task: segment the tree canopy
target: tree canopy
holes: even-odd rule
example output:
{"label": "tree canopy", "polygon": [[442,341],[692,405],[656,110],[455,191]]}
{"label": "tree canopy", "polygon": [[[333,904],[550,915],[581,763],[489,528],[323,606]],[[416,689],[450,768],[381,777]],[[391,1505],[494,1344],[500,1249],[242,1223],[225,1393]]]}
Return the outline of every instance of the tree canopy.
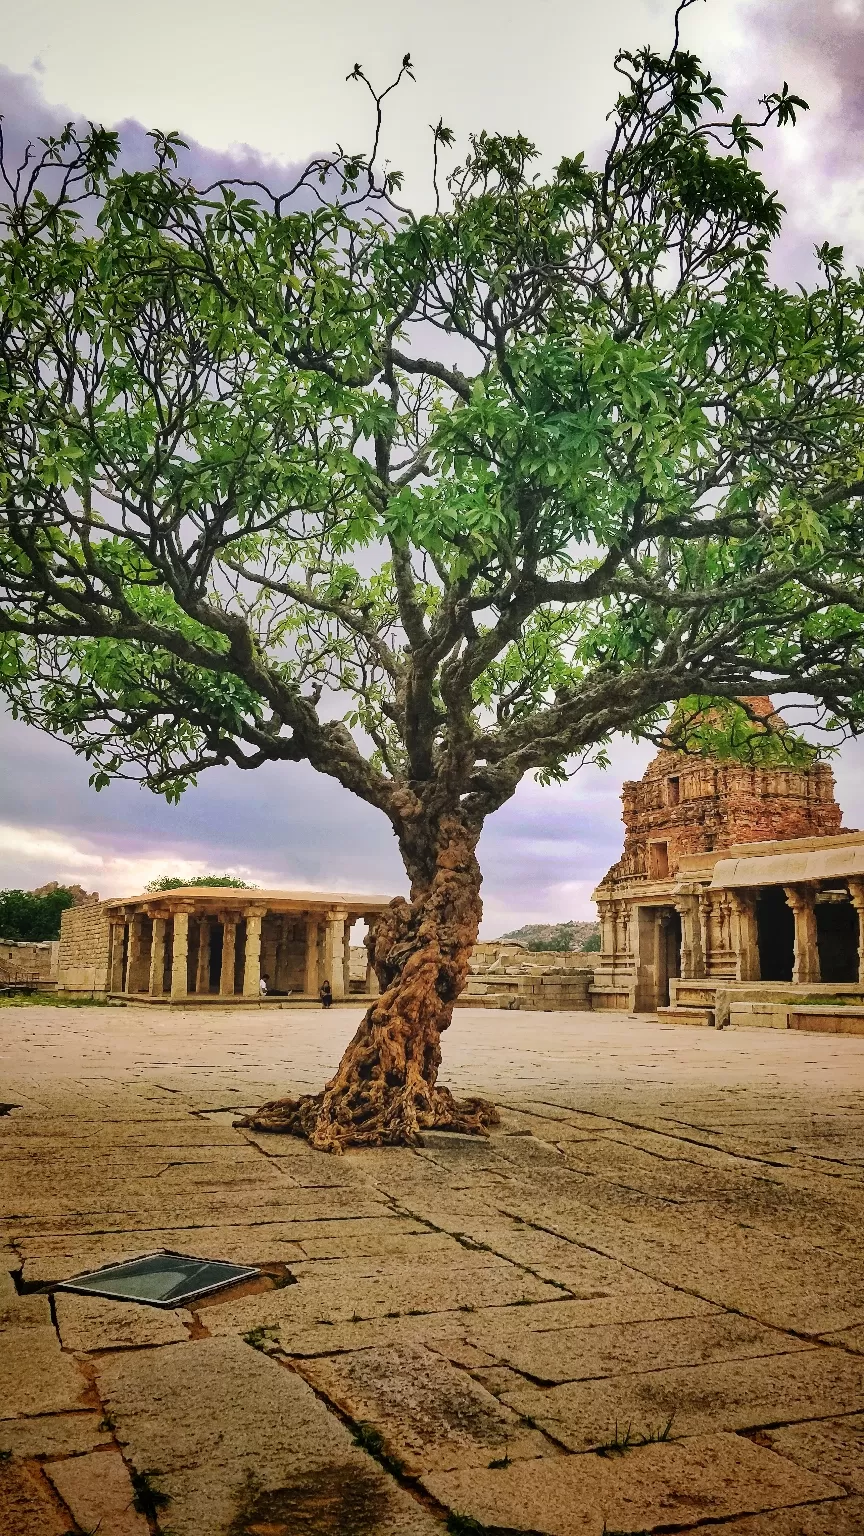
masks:
{"label": "tree canopy", "polygon": [[[92,761],[94,786],[126,773],[173,799],[211,765],[306,761],[385,813],[398,839],[417,901],[435,887],[452,909],[453,885],[434,887],[445,857],[467,872],[484,818],[506,802],[526,773],[556,780],[621,730],[661,739],[675,701],[694,698],[715,736],[742,752],[739,697],[813,698],[826,721],[857,732],[864,721],[864,462],[864,281],[829,244],[819,246],[820,279],[809,291],[772,282],[767,263],[784,211],[751,162],[759,124],[725,113],[723,91],[677,37],[670,54],[622,52],[607,155],[593,167],[577,152],[544,175],[526,138],[477,132],[458,168],[440,177],[453,134],[434,128],[436,211],[401,207],[398,175],[379,171],[377,152],[320,159],[284,191],[228,182],[197,189],[182,176],[178,136],[155,133],[152,170],[124,172],[116,135],[96,127],[39,143],[22,170],[6,167],[0,277],[0,677],[16,714],[66,739]],[[389,963],[379,954],[383,983],[395,985],[428,925],[416,905]],[[786,125],[804,105],[785,85],[761,105],[761,126]],[[448,945],[454,956],[476,933],[478,898]],[[435,982],[446,1014],[464,965]],[[384,98],[370,87],[379,131]]]}
{"label": "tree canopy", "polygon": [[254,889],[255,887],[239,878],[229,875],[210,875],[191,877],[164,875],[150,881],[145,888],[147,892],[155,893],[183,888],[200,887],[228,887],[240,889]]}
{"label": "tree canopy", "polygon": [[67,888],[59,887],[52,892],[42,895],[17,889],[0,890],[0,939],[35,942],[55,940],[59,938],[62,912],[75,904],[74,896]]}
{"label": "tree canopy", "polygon": [[[176,169],[177,136],[154,135],[153,171],[129,175],[117,166],[118,139],[100,128],[47,142],[8,184],[0,259],[3,539],[0,548],[4,687],[20,715],[68,738],[94,760],[94,784],[128,771],[171,797],[210,764],[306,759],[399,821],[406,785],[447,784],[474,818],[498,808],[527,771],[553,777],[616,729],[652,730],[669,703],[686,695],[809,694],[854,727],[861,721],[862,280],[822,247],[823,283],[808,293],[773,285],[766,264],[782,210],[748,162],[754,134],[738,117],[718,125],[723,94],[694,57],[676,49],[668,60],[647,52],[618,56],[623,85],[603,166],[565,158],[547,180],[532,173],[536,150],[524,139],[478,133],[439,213],[411,215],[363,159],[341,156],[306,173],[291,197],[226,184],[195,190]],[[765,102],[768,121],[795,117],[796,99],[785,90]],[[320,202],[303,210],[296,199],[318,185]]]}

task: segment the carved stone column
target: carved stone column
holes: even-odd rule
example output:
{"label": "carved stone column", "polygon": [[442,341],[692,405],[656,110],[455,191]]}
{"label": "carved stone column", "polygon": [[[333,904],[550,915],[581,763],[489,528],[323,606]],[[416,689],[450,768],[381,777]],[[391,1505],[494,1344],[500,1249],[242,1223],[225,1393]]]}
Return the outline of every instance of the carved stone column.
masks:
{"label": "carved stone column", "polygon": [[152,920],[152,936],[150,962],[149,991],[150,996],[161,996],[164,992],[164,977],[166,942],[166,918],[159,916],[154,916]]}
{"label": "carved stone column", "polygon": [[681,919],[681,978],[685,980],[699,979],[705,975],[704,955],[702,948],[698,897],[695,891],[684,888],[676,896],[675,907]]}
{"label": "carved stone column", "polygon": [[189,911],[178,911],[173,914],[173,944],[171,990],[171,997],[188,997],[188,939]]}
{"label": "carved stone column", "polygon": [[243,993],[246,997],[260,997],[261,961],[261,942],[262,912],[255,910],[246,914],[246,936]]}
{"label": "carved stone column", "polygon": [[149,967],[144,940],[144,925],[146,920],[143,913],[137,912],[132,916],[129,926],[129,939],[127,955],[126,993],[142,993],[145,988],[145,975],[149,975]]}
{"label": "carved stone column", "polygon": [[329,980],[333,999],[345,997],[344,980],[344,946],[345,914],[341,913],[327,920],[325,938],[324,975]]}
{"label": "carved stone column", "polygon": [[709,891],[702,889],[699,894],[698,899],[700,940],[706,976],[711,973],[710,918],[712,899]]}
{"label": "carved stone column", "polygon": [[611,901],[598,902],[598,911],[601,933],[601,955],[605,958],[614,959],[615,951],[615,923]]}
{"label": "carved stone column", "polygon": [[815,887],[808,885],[783,886],[787,902],[794,914],[795,930],[794,963],[792,981],[797,984],[815,983],[820,980],[820,965],[818,949],[815,904]]}
{"label": "carved stone column", "polygon": [[236,942],[237,924],[237,916],[227,915],[222,918],[223,936],[219,990],[221,996],[233,996],[235,991]]}
{"label": "carved stone column", "polygon": [[864,984],[864,880],[858,879],[849,879],[848,884],[851,902],[856,911],[858,920],[858,977],[859,983]]}
{"label": "carved stone column", "polygon": [[736,929],[734,945],[736,964],[736,980],[741,981],[757,981],[761,979],[761,966],[758,939],[758,926],[756,914],[756,896],[754,892],[736,890],[729,895]]}
{"label": "carved stone column", "polygon": [[108,990],[112,993],[121,993],[124,989],[124,949],[126,934],[126,924],[124,920],[111,922],[111,942]]}
{"label": "carved stone column", "polygon": [[210,989],[210,941],[212,929],[212,919],[208,916],[202,915],[200,921],[195,986],[196,994],[208,994]]}
{"label": "carved stone column", "polygon": [[306,918],[306,946],[304,980],[304,994],[314,997],[318,995],[320,983],[319,974],[319,924],[317,918]]}

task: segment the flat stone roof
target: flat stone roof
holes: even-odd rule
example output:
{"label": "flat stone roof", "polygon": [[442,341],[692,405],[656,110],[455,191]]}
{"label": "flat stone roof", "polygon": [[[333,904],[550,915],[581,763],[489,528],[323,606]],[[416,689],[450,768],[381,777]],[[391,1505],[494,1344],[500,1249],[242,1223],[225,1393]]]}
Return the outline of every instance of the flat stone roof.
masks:
{"label": "flat stone roof", "polygon": [[230,886],[191,886],[127,897],[111,898],[101,903],[102,908],[111,909],[191,902],[206,906],[260,906],[281,910],[328,911],[335,909],[360,912],[384,910],[393,898],[385,895],[339,892],[247,889]]}
{"label": "flat stone roof", "polygon": [[850,876],[864,876],[864,844],[859,841],[824,849],[756,856],[720,859],[714,867],[711,889],[798,883]]}

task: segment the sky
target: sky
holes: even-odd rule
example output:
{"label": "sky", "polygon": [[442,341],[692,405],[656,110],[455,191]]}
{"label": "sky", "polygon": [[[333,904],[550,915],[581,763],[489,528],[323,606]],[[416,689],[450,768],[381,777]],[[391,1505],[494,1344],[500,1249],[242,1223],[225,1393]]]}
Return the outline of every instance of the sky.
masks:
{"label": "sky", "polygon": [[[358,61],[376,83],[387,83],[409,50],[417,75],[392,97],[383,153],[406,173],[406,192],[417,206],[430,199],[429,124],[442,118],[457,134],[457,151],[471,130],[523,131],[541,147],[544,161],[602,146],[616,87],[612,61],[616,48],[668,44],[673,6],[665,0],[456,0],[317,0],[152,0],[0,1],[0,105],[8,138],[17,144],[74,116],[121,127],[128,154],[138,160],[149,128],[177,128],[191,144],[189,168],[196,179],[226,174],[264,174],[269,181],[335,143],[364,148],[369,140],[369,99],[345,77]],[[252,774],[212,769],[176,808],[128,783],[96,793],[88,787],[88,766],[67,747],[7,717],[0,719],[0,889],[71,879],[104,896],[135,893],[157,873],[233,872],[262,885],[399,893],[406,885],[390,825],[377,813],[305,766],[270,765]],[[743,111],[785,80],[812,105],[799,127],[767,141],[762,167],[787,207],[786,229],[774,262],[778,279],[808,281],[816,242],[844,243],[851,259],[864,262],[864,3],[860,0],[707,0],[686,13],[682,33]],[[544,789],[529,780],[487,825],[481,841],[487,938],[527,922],[593,917],[590,891],[621,850],[620,794],[623,781],[641,774],[654,749],[616,741],[610,769],[584,768],[565,786]],[[847,825],[864,827],[864,751],[853,743],[833,763]]]}

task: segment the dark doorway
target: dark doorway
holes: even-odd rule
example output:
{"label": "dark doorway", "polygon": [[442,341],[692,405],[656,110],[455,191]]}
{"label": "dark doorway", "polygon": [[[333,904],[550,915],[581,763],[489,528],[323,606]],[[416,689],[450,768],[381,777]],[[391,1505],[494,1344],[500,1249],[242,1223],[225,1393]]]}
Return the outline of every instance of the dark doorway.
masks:
{"label": "dark doorway", "polygon": [[208,987],[210,992],[219,992],[220,988],[224,928],[221,922],[214,922],[210,924]]}
{"label": "dark doorway", "polygon": [[670,1001],[670,979],[680,977],[681,971],[682,926],[680,915],[676,909],[670,908],[662,911],[660,936],[660,974],[658,978],[658,1006],[667,1006]]}
{"label": "dark doorway", "polygon": [[759,895],[756,909],[761,980],[767,981],[792,981],[794,962],[794,916],[786,901],[784,891],[779,887],[766,887]]}
{"label": "dark doorway", "polygon": [[821,980],[825,982],[856,982],[858,978],[859,955],[858,950],[858,914],[849,900],[817,902],[815,909]]}

